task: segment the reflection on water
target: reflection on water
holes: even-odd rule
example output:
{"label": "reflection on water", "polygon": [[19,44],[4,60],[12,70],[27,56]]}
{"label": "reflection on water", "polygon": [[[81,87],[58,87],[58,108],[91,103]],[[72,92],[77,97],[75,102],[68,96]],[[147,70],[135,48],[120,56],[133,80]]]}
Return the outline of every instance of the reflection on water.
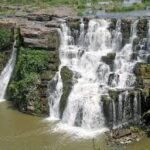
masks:
{"label": "reflection on water", "polygon": [[[42,118],[26,115],[19,112],[11,107],[10,103],[6,102],[2,102],[1,104],[0,102],[0,120],[1,118],[0,125],[0,150],[93,150],[93,143],[92,139],[85,140],[81,139],[74,139],[69,136],[69,135],[62,133],[55,133],[51,130],[55,127],[55,123],[51,123]],[[130,145],[128,149],[129,150],[150,150],[150,143],[149,139],[144,139],[138,143]],[[95,146],[96,148],[100,147],[101,149],[102,150],[124,150],[124,146],[118,146],[108,148],[102,137],[98,137],[95,141]]]}

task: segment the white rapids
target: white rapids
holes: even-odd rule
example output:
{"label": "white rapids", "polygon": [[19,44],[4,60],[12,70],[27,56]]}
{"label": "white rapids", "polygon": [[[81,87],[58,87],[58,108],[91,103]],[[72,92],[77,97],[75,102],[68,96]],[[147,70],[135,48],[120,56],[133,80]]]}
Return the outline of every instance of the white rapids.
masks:
{"label": "white rapids", "polygon": [[[109,90],[120,90],[133,89],[136,78],[133,72],[134,67],[137,62],[145,61],[139,57],[135,60],[131,59],[133,52],[133,42],[137,37],[137,20],[133,21],[131,28],[131,33],[129,41],[124,47],[121,46],[122,42],[121,24],[121,20],[118,20],[116,24],[116,28],[112,33],[109,29],[110,21],[102,19],[94,19],[89,22],[87,32],[84,28],[84,23],[81,23],[80,28],[80,36],[77,43],[71,33],[70,29],[67,27],[66,23],[62,23],[62,27],[59,31],[61,38],[61,45],[59,51],[60,58],[61,64],[59,68],[59,71],[51,82],[55,82],[56,88],[50,91],[49,104],[50,102],[50,119],[60,119],[59,108],[59,104],[62,93],[62,88],[63,86],[60,74],[61,68],[66,65],[74,74],[73,81],[74,85],[68,98],[68,102],[62,117],[61,119],[61,123],[59,123],[57,129],[62,130],[68,131],[74,133],[75,129],[77,132],[77,134],[88,132],[92,135],[98,133],[103,132],[107,130],[105,123],[105,119],[103,111],[102,95],[108,95]],[[127,109],[122,106],[127,102],[128,96],[128,91],[124,91],[119,97],[119,108],[116,108],[116,105],[113,101],[113,127],[120,126],[127,123],[128,119],[125,114]],[[113,67],[109,65],[102,61],[102,57],[106,56],[111,53],[115,53],[116,55],[114,62]],[[133,106],[134,106],[133,113],[136,121],[139,117],[137,113],[139,106],[139,100],[135,98],[137,97],[137,93],[135,91]],[[117,114],[118,116],[116,109],[118,109],[120,113],[116,121]],[[113,73],[113,78],[111,79],[111,83],[109,83],[110,77]]]}

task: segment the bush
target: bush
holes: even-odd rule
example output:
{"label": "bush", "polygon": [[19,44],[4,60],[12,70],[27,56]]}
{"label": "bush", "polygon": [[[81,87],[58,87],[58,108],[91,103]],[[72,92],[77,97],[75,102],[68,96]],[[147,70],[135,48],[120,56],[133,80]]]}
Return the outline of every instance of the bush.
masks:
{"label": "bush", "polygon": [[12,45],[12,32],[10,30],[3,28],[1,28],[0,31],[0,50],[4,50]]}
{"label": "bush", "polygon": [[[39,85],[41,81],[40,76],[44,69],[45,70],[48,66],[49,56],[48,51],[42,50],[27,49],[21,48],[19,52],[19,54],[12,79],[8,87],[8,92],[9,100],[12,100],[15,105],[16,106],[20,109],[26,111],[27,107],[28,104],[30,103],[34,104],[37,113],[38,113],[42,110],[39,110],[40,101],[40,92],[38,88],[38,84]],[[39,105],[36,104],[38,104],[39,102]]]}

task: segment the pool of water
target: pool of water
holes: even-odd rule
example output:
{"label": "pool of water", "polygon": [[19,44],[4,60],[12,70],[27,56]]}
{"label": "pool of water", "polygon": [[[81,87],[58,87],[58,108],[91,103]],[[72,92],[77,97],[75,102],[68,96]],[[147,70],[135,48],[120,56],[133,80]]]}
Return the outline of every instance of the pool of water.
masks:
{"label": "pool of water", "polygon": [[[93,150],[93,147],[97,148],[101,147],[101,150],[123,150],[125,146],[120,146],[117,148],[113,148],[107,145],[104,139],[104,135],[99,136],[94,140],[95,146],[93,146],[93,139],[89,139],[73,138],[71,135],[63,133],[53,132],[53,128],[57,125],[54,123],[50,122],[45,119],[37,117],[24,114],[21,113],[11,107],[11,103],[7,102],[3,102],[1,103],[0,104],[0,150]],[[127,150],[150,150],[150,140],[146,138],[144,139],[138,143],[133,144],[128,146]]]}

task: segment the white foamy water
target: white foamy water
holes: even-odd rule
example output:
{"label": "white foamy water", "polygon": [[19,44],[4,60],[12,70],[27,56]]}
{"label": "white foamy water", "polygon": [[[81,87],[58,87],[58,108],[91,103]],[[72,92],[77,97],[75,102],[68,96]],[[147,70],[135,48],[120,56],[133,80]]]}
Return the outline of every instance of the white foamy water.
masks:
{"label": "white foamy water", "polygon": [[16,59],[17,50],[15,46],[16,44],[16,42],[14,42],[13,49],[11,56],[11,57],[6,65],[4,69],[0,75],[0,102],[4,101],[6,91],[9,81],[11,77],[11,73],[12,74]]}

